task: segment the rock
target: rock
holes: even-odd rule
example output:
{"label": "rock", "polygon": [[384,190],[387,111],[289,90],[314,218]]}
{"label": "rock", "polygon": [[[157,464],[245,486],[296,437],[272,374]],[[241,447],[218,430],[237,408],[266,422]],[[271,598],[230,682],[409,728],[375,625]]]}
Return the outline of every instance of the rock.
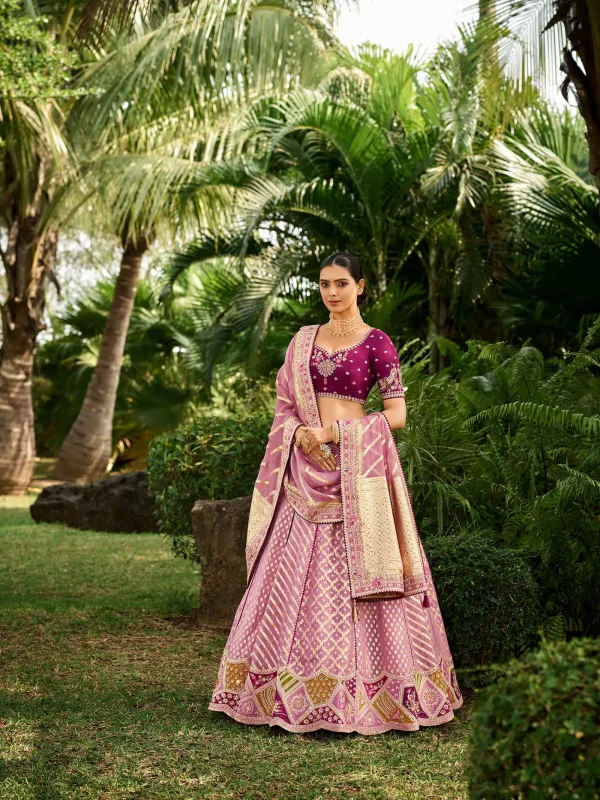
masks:
{"label": "rock", "polygon": [[44,488],[30,509],[32,518],[37,522],[52,523],[61,523],[73,528],[122,533],[149,532],[158,532],[158,525],[154,515],[154,500],[149,490],[145,470],[108,477],[100,481],[85,485],[57,484]]}
{"label": "rock", "polygon": [[246,563],[245,552],[247,529],[250,510],[251,496],[222,501],[201,500],[196,502],[191,514],[193,530],[202,573],[198,619],[204,624],[223,626],[230,626],[246,588]]}

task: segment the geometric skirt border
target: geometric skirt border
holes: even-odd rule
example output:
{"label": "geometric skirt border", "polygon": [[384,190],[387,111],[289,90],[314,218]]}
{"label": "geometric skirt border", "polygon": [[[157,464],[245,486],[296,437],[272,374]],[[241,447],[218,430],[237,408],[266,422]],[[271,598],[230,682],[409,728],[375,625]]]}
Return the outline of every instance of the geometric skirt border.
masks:
{"label": "geometric skirt border", "polygon": [[412,731],[449,722],[463,703],[427,558],[419,540],[428,586],[428,604],[424,607],[419,596],[353,603],[342,522],[318,523],[308,521],[295,511],[282,493],[267,539],[252,578],[239,605],[221,657],[217,677],[208,710],[219,711],[244,724],[278,726],[291,732],[303,733],[322,729],[347,733],[378,734],[391,730]]}
{"label": "geometric skirt border", "polygon": [[450,721],[464,702],[458,686],[454,667],[441,657],[437,666],[425,672],[416,672],[406,677],[382,674],[377,680],[367,682],[355,675],[341,679],[322,670],[309,678],[297,675],[287,667],[277,673],[256,673],[249,670],[243,661],[230,661],[224,652],[219,671],[224,690],[215,694],[208,708],[214,711],[220,711],[245,724],[277,725],[291,732],[307,732],[322,729],[347,733],[378,734],[391,730],[414,731],[424,726],[434,726]]}

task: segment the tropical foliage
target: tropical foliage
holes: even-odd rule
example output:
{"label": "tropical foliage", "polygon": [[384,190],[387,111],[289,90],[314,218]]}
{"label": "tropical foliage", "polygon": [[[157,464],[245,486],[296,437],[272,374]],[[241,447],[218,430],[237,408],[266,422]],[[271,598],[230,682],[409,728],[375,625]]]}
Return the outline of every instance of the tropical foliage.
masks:
{"label": "tropical foliage", "polygon": [[[600,433],[600,402],[598,322],[590,328],[579,351],[547,359],[530,343],[518,348],[470,339],[465,349],[439,338],[438,345],[450,364],[437,375],[428,374],[428,348],[399,349],[408,393],[407,427],[395,433],[421,532],[434,557],[438,547],[445,554],[447,537],[456,538],[455,557],[441,559],[439,582],[453,587],[444,603],[462,607],[453,617],[467,619],[471,637],[459,634],[465,663],[476,663],[468,648],[481,653],[475,610],[468,616],[464,610],[474,598],[462,599],[455,580],[459,565],[473,562],[473,575],[484,570],[490,587],[506,558],[510,560],[512,601],[538,615],[538,601],[543,620],[553,620],[570,634],[600,635],[600,464],[598,444]],[[191,555],[189,523],[182,522],[179,510],[197,499],[215,497],[210,475],[221,475],[215,464],[206,475],[198,465],[211,463],[212,456],[229,459],[227,448],[240,443],[239,429],[234,442],[220,444],[211,457],[205,452],[208,433],[223,438],[223,423],[203,415],[196,425],[187,425],[152,442],[151,477],[159,499],[164,530],[173,536],[176,553]],[[264,449],[264,442],[256,451],[256,435],[248,434],[246,474],[252,475]],[[525,644],[533,617],[514,617],[509,625],[521,625]],[[238,496],[244,481],[234,488],[221,476],[223,496]],[[367,412],[383,407],[375,389],[367,401]],[[497,567],[486,549],[493,546],[502,550]],[[522,570],[531,573],[540,591],[539,599]],[[504,645],[492,645],[493,637],[487,639],[495,660]],[[489,598],[493,606],[502,602],[497,591]],[[466,536],[467,553],[462,560],[459,555]],[[484,536],[478,548],[469,540]],[[519,637],[513,632],[509,638],[514,647]],[[521,556],[508,558],[515,549]],[[473,591],[484,591],[480,582]],[[485,608],[484,600],[473,608]]]}
{"label": "tropical foliage", "polygon": [[[4,40],[0,105],[0,246],[5,269],[0,377],[0,492],[23,492],[32,476],[36,435],[40,453],[58,457],[54,475],[72,481],[90,480],[125,464],[144,465],[150,438],[174,430],[179,423],[202,427],[202,419],[271,411],[275,373],[294,330],[323,316],[316,284],[320,259],[335,250],[351,250],[362,260],[370,298],[362,310],[367,323],[387,329],[398,345],[409,393],[409,424],[397,438],[426,537],[483,531],[497,546],[528,552],[546,616],[572,633],[598,632],[598,326],[600,205],[594,174],[594,95],[589,44],[572,38],[584,15],[596,31],[591,3],[541,2],[539,17],[580,61],[569,72],[582,112],[558,111],[545,100],[536,59],[515,79],[503,68],[514,60],[515,42],[550,41],[532,24],[533,4],[480,2],[480,19],[426,59],[366,44],[350,53],[333,36],[333,0],[264,2],[86,2],[40,6],[10,0],[2,10]],[[112,275],[93,280],[87,264],[66,269],[60,247],[84,236],[101,251],[113,240],[121,262]],[[46,287],[61,275],[66,300],[46,310]]]}
{"label": "tropical foliage", "polygon": [[398,435],[399,453],[408,466],[408,475],[424,532],[434,535],[466,529],[487,530],[497,545],[521,548],[534,553],[533,575],[543,589],[542,602],[548,616],[561,614],[568,630],[597,635],[600,629],[600,594],[597,587],[600,564],[600,530],[599,526],[600,478],[598,455],[600,388],[597,373],[599,363],[598,332],[599,321],[589,329],[580,350],[547,360],[538,349],[526,344],[520,348],[471,340],[466,351],[447,341],[439,342],[452,363],[436,377],[425,377],[423,355],[403,367],[410,387],[408,426]]}
{"label": "tropical foliage", "polygon": [[[346,0],[42,0],[4,0],[0,7],[0,447],[0,494],[22,494],[30,487],[37,454],[52,460],[55,480],[86,483],[114,470],[147,468],[161,527],[177,556],[197,559],[188,513],[196,500],[249,496],[272,419],[276,373],[297,327],[325,318],[316,280],[323,256],[345,249],[360,257],[369,299],[361,309],[365,322],[388,331],[399,351],[407,397],[407,425],[395,434],[463,688],[489,684],[472,719],[470,796],[582,796],[598,784],[598,644],[600,617],[600,6],[596,0],[476,0],[477,19],[426,57],[365,44],[350,52],[334,36],[335,15]],[[560,61],[571,108],[560,110],[547,97]],[[171,612],[186,612],[191,603],[188,584],[174,593]],[[383,407],[376,388],[365,404],[367,413]],[[48,769],[32,761],[46,788]]]}

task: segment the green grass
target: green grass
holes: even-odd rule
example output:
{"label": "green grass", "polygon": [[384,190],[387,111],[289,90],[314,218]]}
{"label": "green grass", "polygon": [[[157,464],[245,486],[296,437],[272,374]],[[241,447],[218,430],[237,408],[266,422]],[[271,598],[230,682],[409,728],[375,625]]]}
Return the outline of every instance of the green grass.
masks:
{"label": "green grass", "polygon": [[467,797],[464,777],[470,704],[467,700],[453,721],[437,728],[410,733],[392,732],[375,736],[318,732],[301,735],[263,726],[245,726],[207,708],[226,634],[182,624],[183,615],[195,606],[199,579],[194,565],[172,557],[167,543],[158,535],[123,535],[75,531],[54,525],[34,525],[27,510],[29,500],[0,499],[0,797],[4,800],[39,800],[135,798],[142,800],[192,798],[255,800],[303,800],[360,798],[365,800],[462,799]]}

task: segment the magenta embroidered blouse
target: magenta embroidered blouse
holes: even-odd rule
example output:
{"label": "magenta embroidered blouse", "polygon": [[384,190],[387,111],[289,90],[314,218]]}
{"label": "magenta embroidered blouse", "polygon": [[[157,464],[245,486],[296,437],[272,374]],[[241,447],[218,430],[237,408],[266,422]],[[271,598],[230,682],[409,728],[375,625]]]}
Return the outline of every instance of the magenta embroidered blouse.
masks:
{"label": "magenta embroidered blouse", "polygon": [[401,371],[397,351],[390,338],[385,332],[376,328],[371,328],[357,344],[331,352],[314,343],[310,359],[310,372],[316,396],[330,396],[353,401],[364,404],[371,389],[377,381],[382,399],[404,397],[406,390],[402,383]]}

